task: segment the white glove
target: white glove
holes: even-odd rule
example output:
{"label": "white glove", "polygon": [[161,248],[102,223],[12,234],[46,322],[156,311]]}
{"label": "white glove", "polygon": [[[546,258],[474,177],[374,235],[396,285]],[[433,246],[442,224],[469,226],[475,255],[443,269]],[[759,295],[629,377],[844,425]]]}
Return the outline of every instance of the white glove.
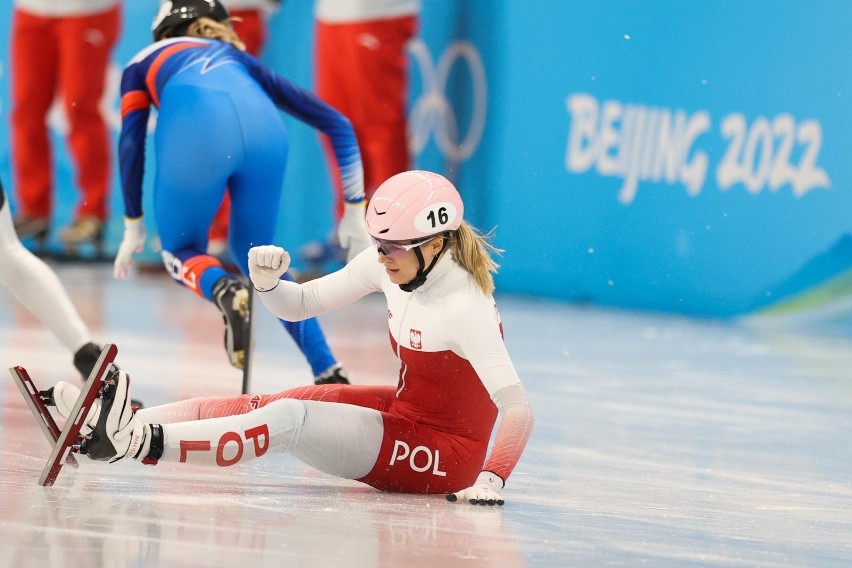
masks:
{"label": "white glove", "polygon": [[275,288],[278,284],[282,275],[288,270],[291,259],[290,254],[283,248],[271,245],[251,247],[248,254],[249,275],[255,289],[261,292],[266,292]]}
{"label": "white glove", "polygon": [[114,277],[117,279],[122,279],[127,277],[132,263],[132,257],[133,253],[142,251],[145,242],[146,232],[142,216],[135,219],[125,217],[124,222],[124,233],[114,263]]}
{"label": "white glove", "polygon": [[347,262],[349,262],[362,251],[371,246],[371,240],[366,226],[365,215],[366,211],[365,206],[366,201],[362,201],[358,203],[344,203],[344,212],[338,226],[338,239],[341,247],[347,250]]}
{"label": "white glove", "polygon": [[482,471],[473,486],[447,495],[447,500],[452,502],[461,501],[467,501],[473,505],[503,505],[504,501],[501,496],[501,491],[504,485],[502,478],[490,471]]}

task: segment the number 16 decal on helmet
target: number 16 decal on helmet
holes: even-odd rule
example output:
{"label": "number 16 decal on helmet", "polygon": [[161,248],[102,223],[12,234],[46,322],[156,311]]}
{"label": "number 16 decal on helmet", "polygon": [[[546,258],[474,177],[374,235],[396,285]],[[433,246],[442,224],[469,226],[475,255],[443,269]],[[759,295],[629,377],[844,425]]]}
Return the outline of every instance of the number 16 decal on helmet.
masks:
{"label": "number 16 decal on helmet", "polygon": [[452,183],[444,177],[436,173],[423,171],[408,171],[393,176],[379,186],[369,203],[366,219],[368,231],[373,238],[385,241],[419,241],[425,238],[445,232],[457,230],[462,222],[464,209],[460,195]]}
{"label": "number 16 decal on helmet", "polygon": [[415,216],[414,222],[416,229],[426,232],[438,232],[448,230],[451,222],[458,218],[458,213],[455,206],[449,202],[441,202],[422,210]]}

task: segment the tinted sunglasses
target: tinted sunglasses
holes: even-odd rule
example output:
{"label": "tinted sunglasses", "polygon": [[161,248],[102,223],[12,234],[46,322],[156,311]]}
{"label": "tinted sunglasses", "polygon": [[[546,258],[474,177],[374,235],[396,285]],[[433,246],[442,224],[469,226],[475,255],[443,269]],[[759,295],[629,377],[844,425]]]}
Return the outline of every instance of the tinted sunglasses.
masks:
{"label": "tinted sunglasses", "polygon": [[429,242],[436,238],[434,235],[423,240],[408,244],[404,244],[396,242],[384,241],[371,237],[374,245],[377,251],[383,254],[390,260],[399,260],[405,257],[409,251],[413,249]]}

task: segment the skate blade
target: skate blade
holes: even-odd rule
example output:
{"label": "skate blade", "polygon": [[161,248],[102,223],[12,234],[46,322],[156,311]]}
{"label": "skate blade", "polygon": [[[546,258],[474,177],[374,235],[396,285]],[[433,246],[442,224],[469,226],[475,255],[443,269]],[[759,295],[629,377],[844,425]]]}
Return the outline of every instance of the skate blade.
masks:
{"label": "skate blade", "polygon": [[238,312],[243,319],[248,319],[249,313],[249,298],[247,290],[240,290],[235,295],[232,302],[232,308]]}
{"label": "skate blade", "polygon": [[231,365],[240,370],[243,370],[245,365],[245,350],[239,350],[234,352],[234,356],[231,360]]}
{"label": "skate blade", "polygon": [[53,450],[42,472],[39,482],[39,486],[49,486],[53,485],[66,458],[71,453],[79,450],[80,431],[84,421],[97,396],[103,382],[107,377],[108,371],[117,354],[117,347],[113,344],[106,344],[101,352],[100,356],[76,402],[59,436],[54,445]]}
{"label": "skate blade", "polygon": [[[52,449],[61,434],[61,431],[56,424],[45,403],[40,392],[35,386],[28,373],[23,367],[17,366],[9,369],[30,410]],[[73,456],[69,454],[66,458],[66,463],[74,468],[78,467],[78,463]]]}

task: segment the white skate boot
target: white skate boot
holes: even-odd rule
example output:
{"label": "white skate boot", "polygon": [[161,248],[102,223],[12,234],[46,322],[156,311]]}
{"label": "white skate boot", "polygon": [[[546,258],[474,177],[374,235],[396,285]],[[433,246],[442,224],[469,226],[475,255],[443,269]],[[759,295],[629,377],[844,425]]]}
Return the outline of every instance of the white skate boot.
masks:
{"label": "white skate boot", "polygon": [[[129,378],[127,373],[112,366],[108,373],[100,394],[100,406],[95,424],[91,427],[91,431],[81,444],[80,453],[85,454],[91,459],[113,463],[127,457],[138,459],[146,457],[151,444],[151,427],[141,422],[135,415],[131,407],[129,393]],[[91,417],[87,416],[86,422],[88,426]]]}
{"label": "white skate boot", "polygon": [[[67,420],[75,404],[81,393],[81,389],[72,384],[62,381],[60,381],[53,387],[41,393],[43,401],[48,405],[52,405],[63,418]],[[100,400],[95,400],[80,430],[80,435],[87,436],[91,433],[97,422],[101,404]]]}

